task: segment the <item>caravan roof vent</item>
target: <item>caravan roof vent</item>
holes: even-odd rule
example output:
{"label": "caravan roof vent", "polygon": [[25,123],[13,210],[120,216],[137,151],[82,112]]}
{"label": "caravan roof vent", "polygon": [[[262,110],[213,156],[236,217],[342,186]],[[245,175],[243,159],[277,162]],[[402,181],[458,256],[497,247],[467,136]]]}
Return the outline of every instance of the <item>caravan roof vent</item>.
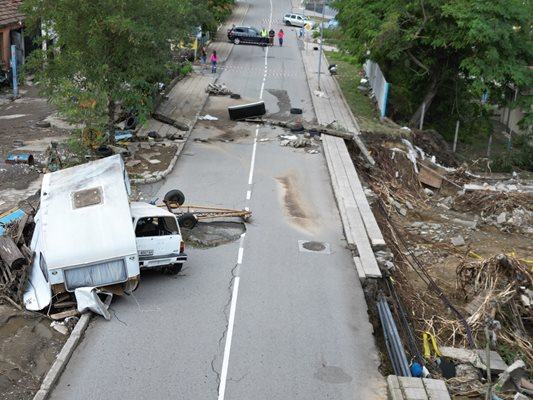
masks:
{"label": "caravan roof vent", "polygon": [[85,207],[93,205],[101,204],[103,202],[102,187],[95,187],[97,188],[92,188],[78,191],[73,193],[73,208],[76,209]]}

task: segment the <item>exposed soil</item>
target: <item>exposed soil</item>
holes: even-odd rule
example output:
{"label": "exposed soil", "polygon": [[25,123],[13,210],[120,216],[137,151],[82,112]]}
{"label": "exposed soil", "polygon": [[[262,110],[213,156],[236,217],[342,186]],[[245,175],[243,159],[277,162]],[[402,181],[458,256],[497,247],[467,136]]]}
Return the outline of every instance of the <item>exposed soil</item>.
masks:
{"label": "exposed soil", "polygon": [[[406,156],[408,149],[399,138],[371,137],[369,148],[377,166],[370,170],[359,157],[358,149],[351,147],[350,151],[365,185],[378,196],[372,207],[390,251],[393,255],[392,286],[399,295],[415,334],[418,348],[422,350],[422,332],[428,331],[435,335],[439,346],[468,347],[468,337],[460,320],[443,300],[447,299],[470,324],[476,345],[483,349],[485,341],[484,322],[491,311],[481,302],[489,296],[498,304],[495,317],[502,325],[495,349],[509,365],[518,356],[532,369],[533,355],[528,346],[521,344],[531,342],[533,327],[531,310],[523,305],[521,299],[533,281],[533,211],[533,193],[511,191],[522,185],[531,185],[532,180],[516,179],[511,176],[499,176],[500,180],[475,179],[461,170],[446,173],[441,188],[429,187],[421,184],[410,160]],[[367,301],[381,348],[382,370],[384,374],[393,373],[388,357],[375,304],[379,290],[388,294],[389,288],[381,284],[375,289],[367,287]],[[437,159],[448,165],[455,165],[454,155],[445,148],[436,134],[423,136],[421,132],[415,132],[415,141],[430,157],[435,150]],[[492,185],[500,190],[462,192],[463,183]],[[470,398],[485,398],[482,394],[476,397],[477,390],[484,386],[477,380]],[[430,361],[427,365],[433,376],[440,376],[440,370]],[[459,394],[463,389],[447,382],[452,394]],[[505,285],[510,285],[512,292],[505,299],[501,294]],[[407,332],[398,325],[404,344],[408,348]],[[516,273],[506,277],[504,264],[516,269]],[[484,268],[495,274],[485,282]],[[409,361],[417,355],[407,349]],[[467,277],[476,274],[478,282]],[[437,286],[432,286],[425,273]],[[398,310],[393,306],[398,318]]]}
{"label": "exposed soil", "polygon": [[[0,213],[16,205],[17,200],[13,202],[12,198],[24,198],[25,193],[18,195],[17,191],[23,191],[33,182],[39,178],[43,164],[45,160],[44,153],[49,142],[53,140],[64,139],[68,135],[66,131],[55,128],[41,128],[35,125],[54,112],[53,106],[44,99],[38,95],[37,89],[33,86],[22,86],[19,92],[21,97],[13,101],[7,92],[0,93],[0,143],[0,192],[10,188],[14,195],[2,195],[0,201]],[[12,154],[28,154],[33,156],[35,160],[35,165],[19,164],[6,164],[6,158]]]}
{"label": "exposed soil", "polygon": [[22,400],[31,399],[39,388],[42,380],[48,371],[67,338],[50,327],[50,321],[44,316],[36,313],[22,312],[0,304],[0,400]]}

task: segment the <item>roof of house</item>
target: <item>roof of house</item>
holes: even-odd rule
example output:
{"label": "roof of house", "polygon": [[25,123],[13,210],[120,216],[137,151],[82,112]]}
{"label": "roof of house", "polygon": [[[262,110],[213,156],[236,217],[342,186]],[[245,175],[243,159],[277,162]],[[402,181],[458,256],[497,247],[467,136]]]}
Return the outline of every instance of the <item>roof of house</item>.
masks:
{"label": "roof of house", "polygon": [[0,27],[2,27],[18,23],[18,22],[23,20],[24,18],[23,14],[18,10],[22,3],[22,0],[0,0]]}

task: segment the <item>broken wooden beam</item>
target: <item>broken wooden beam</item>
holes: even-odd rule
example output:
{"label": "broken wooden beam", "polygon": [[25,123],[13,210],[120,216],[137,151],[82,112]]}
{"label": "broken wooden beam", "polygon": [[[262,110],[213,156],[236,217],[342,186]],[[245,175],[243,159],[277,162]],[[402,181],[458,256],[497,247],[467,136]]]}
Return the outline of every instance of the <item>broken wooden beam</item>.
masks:
{"label": "broken wooden beam", "polygon": [[182,131],[188,131],[190,127],[185,123],[174,119],[157,112],[153,112],[155,113],[152,113],[152,118],[165,124],[170,125]]}
{"label": "broken wooden beam", "polygon": [[26,259],[17,246],[12,238],[5,236],[0,236],[0,258],[7,267],[13,270],[17,270],[21,268],[26,263]]}

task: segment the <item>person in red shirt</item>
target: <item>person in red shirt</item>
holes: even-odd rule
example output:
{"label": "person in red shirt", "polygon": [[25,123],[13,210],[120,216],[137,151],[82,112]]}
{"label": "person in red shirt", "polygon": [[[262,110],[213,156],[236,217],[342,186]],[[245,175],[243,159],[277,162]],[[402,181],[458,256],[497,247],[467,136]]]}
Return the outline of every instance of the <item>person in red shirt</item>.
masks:
{"label": "person in red shirt", "polygon": [[280,47],[282,47],[283,43],[284,33],[282,29],[280,29],[277,35]]}
{"label": "person in red shirt", "polygon": [[218,57],[216,51],[217,50],[213,50],[212,54],[210,58],[211,65],[211,69],[212,73],[216,73]]}

